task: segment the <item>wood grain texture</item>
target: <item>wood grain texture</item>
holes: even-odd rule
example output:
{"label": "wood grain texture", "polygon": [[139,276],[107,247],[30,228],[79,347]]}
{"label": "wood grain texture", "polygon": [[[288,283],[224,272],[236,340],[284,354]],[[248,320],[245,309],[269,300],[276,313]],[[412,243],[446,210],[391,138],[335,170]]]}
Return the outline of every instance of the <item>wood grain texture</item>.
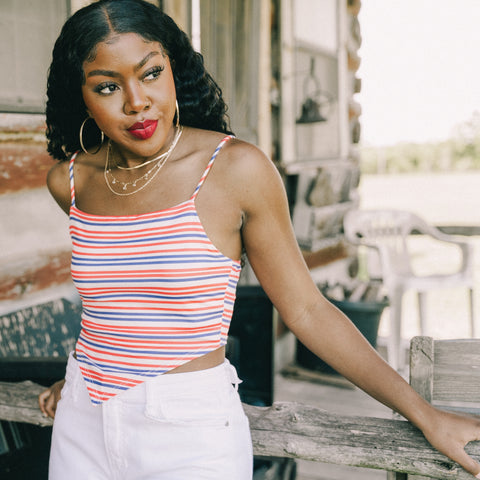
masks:
{"label": "wood grain texture", "polygon": [[[415,427],[404,421],[354,416],[348,417],[330,413],[318,408],[294,403],[276,403],[270,407],[258,407],[244,405],[250,424],[255,455],[296,458],[336,464],[395,471],[446,480],[465,480],[473,478],[453,462],[434,450]],[[38,425],[51,425],[52,421],[42,416],[37,405],[37,395],[44,388],[30,382],[12,383],[0,382],[0,419],[32,423]],[[480,454],[480,442],[473,442],[466,447],[468,452],[478,458]]]}
{"label": "wood grain texture", "polygon": [[56,285],[66,285],[71,283],[70,263],[71,259],[71,250],[48,254],[39,254],[33,257],[27,257],[11,264],[2,265],[2,271],[0,274],[0,301],[17,299],[22,296],[48,289]]}
{"label": "wood grain texture", "polygon": [[21,190],[42,187],[46,186],[46,179],[48,171],[55,163],[46,150],[46,146],[44,142],[25,142],[0,143],[0,164],[1,168],[0,181],[0,194],[15,192]]}

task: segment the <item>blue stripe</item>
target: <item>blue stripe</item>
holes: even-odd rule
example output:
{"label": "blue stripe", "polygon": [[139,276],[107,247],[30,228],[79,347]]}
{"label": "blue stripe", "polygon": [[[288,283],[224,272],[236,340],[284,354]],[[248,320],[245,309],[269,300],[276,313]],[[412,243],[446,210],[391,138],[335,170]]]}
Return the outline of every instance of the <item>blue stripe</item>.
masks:
{"label": "blue stripe", "polygon": [[[89,377],[85,377],[85,381],[91,384],[97,385],[105,388],[111,388],[117,390],[123,391],[127,390],[132,387],[110,383],[103,381],[99,381]],[[96,401],[100,404],[102,402]]]}
{"label": "blue stripe", "polygon": [[172,295],[164,294],[144,294],[140,293],[136,294],[130,293],[107,294],[89,295],[83,295],[83,299],[94,300],[121,299],[127,301],[137,299],[149,300],[154,299],[165,300],[169,300],[173,303],[186,303],[188,300],[197,303],[196,300],[204,298],[210,299],[218,297],[223,298],[224,294],[223,290],[215,293],[203,293],[201,292],[196,294],[184,295],[172,297]]}
{"label": "blue stripe", "polygon": [[134,313],[128,312],[100,312],[96,313],[89,309],[84,309],[84,316],[100,320],[125,321],[129,321],[133,323],[137,321],[174,322],[204,322],[214,321],[222,316],[224,310],[211,311],[202,314],[197,312],[193,319],[191,311],[182,314],[169,312],[161,314],[159,312],[155,313],[143,313],[139,312]]}
{"label": "blue stripe", "polygon": [[[115,366],[101,362],[96,363],[91,361],[88,357],[83,354],[79,354],[77,357],[77,360],[81,360],[83,364],[93,367],[93,370],[101,369],[102,373],[109,374],[107,373],[115,374],[122,373],[126,373],[148,377],[155,377],[167,371],[166,369],[144,370],[137,369],[120,366]],[[111,387],[116,389],[116,384]],[[126,380],[133,380],[127,377]]]}
{"label": "blue stripe", "polygon": [[160,281],[163,283],[177,283],[196,282],[200,282],[206,280],[221,279],[229,275],[227,274],[220,274],[216,275],[205,276],[195,277],[195,276],[188,278],[163,278],[154,276],[149,278],[139,279],[130,278],[120,279],[108,279],[104,280],[96,279],[82,280],[78,279],[74,279],[74,284],[104,284],[108,283],[117,284],[122,283],[129,284],[150,283],[153,281]]}
{"label": "blue stripe", "polygon": [[[186,255],[168,255],[168,251],[163,255],[150,256],[146,257],[133,257],[126,259],[110,259],[107,261],[103,258],[93,259],[86,255],[84,257],[77,255],[72,255],[72,265],[77,265],[98,267],[105,266],[119,266],[148,265],[154,263],[162,264],[201,263],[210,260],[216,260],[223,261],[227,266],[232,260],[220,254]],[[178,260],[182,260],[182,262],[178,262]]]}
{"label": "blue stripe", "polygon": [[[154,340],[161,337],[155,334],[150,335],[144,334],[130,334],[114,333],[110,333],[109,331],[108,336],[113,338],[132,339],[132,340],[137,339]],[[98,333],[94,330],[90,329],[83,329],[91,334],[99,334],[103,336],[104,332],[98,332]],[[178,352],[175,352],[176,355],[178,355]],[[167,352],[162,352],[167,354],[169,353]],[[173,338],[177,340],[177,337]]]}
{"label": "blue stripe", "polygon": [[[178,357],[178,351],[174,351],[170,352],[168,351],[160,352],[153,350],[146,350],[132,349],[110,346],[112,345],[105,346],[100,343],[88,340],[80,336],[82,342],[91,346],[96,347],[103,351],[107,355],[113,351],[117,352],[121,352],[133,354],[143,354],[151,356],[167,356]],[[158,337],[161,338],[167,338],[175,340],[181,340],[191,338],[205,338],[209,335],[199,335],[191,336],[187,336],[177,337],[176,336],[172,338],[168,337]],[[135,360],[142,361],[142,357],[140,357]],[[182,356],[184,356],[184,352],[182,350]]]}

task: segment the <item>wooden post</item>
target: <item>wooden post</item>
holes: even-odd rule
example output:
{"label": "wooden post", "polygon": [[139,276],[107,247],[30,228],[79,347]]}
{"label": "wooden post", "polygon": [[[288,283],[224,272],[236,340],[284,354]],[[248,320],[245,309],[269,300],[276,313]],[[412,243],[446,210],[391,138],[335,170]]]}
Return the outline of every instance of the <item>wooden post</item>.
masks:
{"label": "wooden post", "polygon": [[430,403],[432,402],[433,388],[434,349],[434,341],[432,337],[414,337],[411,342],[410,357],[410,384],[415,391]]}
{"label": "wooden post", "polygon": [[[433,394],[433,380],[434,358],[434,341],[432,337],[420,336],[422,337],[415,337],[411,340],[410,355],[410,383],[411,387],[431,404]],[[393,480],[407,480],[408,476],[405,474],[396,473]],[[422,476],[415,476],[415,480],[424,480],[428,477]],[[418,302],[421,302],[420,297]],[[413,480],[412,476],[409,477]]]}

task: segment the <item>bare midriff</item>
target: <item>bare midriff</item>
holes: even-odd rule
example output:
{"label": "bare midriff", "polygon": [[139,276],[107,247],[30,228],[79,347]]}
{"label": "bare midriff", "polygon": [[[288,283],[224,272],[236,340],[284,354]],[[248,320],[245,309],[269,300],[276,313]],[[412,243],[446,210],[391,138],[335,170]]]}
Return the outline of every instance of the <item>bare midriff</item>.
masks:
{"label": "bare midriff", "polygon": [[221,347],[211,352],[188,362],[180,366],[165,373],[166,374],[170,374],[190,372],[203,370],[215,367],[223,363],[225,359],[225,347]]}

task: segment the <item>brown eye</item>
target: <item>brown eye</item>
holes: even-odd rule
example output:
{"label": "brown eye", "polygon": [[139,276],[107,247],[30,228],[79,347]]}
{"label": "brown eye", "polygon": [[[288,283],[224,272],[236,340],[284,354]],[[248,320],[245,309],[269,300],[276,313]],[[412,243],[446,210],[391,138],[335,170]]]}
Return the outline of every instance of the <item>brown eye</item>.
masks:
{"label": "brown eye", "polygon": [[143,79],[149,81],[155,80],[159,77],[161,73],[164,69],[164,67],[158,66],[156,66],[149,70],[145,73]]}
{"label": "brown eye", "polygon": [[112,83],[103,83],[95,87],[94,91],[102,95],[109,95],[116,91],[118,88],[118,86]]}

